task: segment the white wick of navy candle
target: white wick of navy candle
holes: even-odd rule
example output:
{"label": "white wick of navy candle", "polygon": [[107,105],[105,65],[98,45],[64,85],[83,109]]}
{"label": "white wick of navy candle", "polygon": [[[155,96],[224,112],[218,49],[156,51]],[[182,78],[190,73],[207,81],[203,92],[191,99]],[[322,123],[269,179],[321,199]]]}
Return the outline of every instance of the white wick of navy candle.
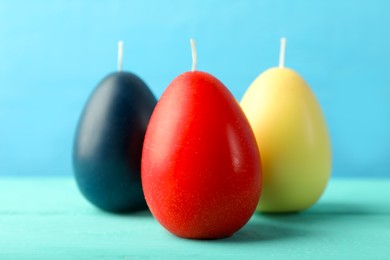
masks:
{"label": "white wick of navy candle", "polygon": [[123,68],[123,45],[124,45],[123,41],[119,41],[118,44],[118,59],[117,68],[119,72],[121,72]]}
{"label": "white wick of navy candle", "polygon": [[196,44],[194,39],[192,38],[191,37],[190,42],[192,54],[192,71],[193,73],[196,69],[197,61],[197,59]]}
{"label": "white wick of navy candle", "polygon": [[280,48],[279,64],[279,68],[284,68],[285,66],[285,53],[286,43],[286,39],[284,36],[282,39],[281,37]]}

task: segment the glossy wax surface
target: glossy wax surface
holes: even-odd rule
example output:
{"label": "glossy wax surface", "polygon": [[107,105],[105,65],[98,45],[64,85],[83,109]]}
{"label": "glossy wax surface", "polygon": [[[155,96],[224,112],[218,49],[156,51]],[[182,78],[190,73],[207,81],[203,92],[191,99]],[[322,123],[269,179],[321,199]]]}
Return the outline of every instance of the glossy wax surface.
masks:
{"label": "glossy wax surface", "polygon": [[331,168],[331,152],[330,141],[326,124],[320,107],[314,95],[302,77],[292,70],[287,68],[272,68],[260,75],[252,84],[243,97],[241,105],[251,124],[256,137],[261,155],[263,170],[263,192],[257,209],[264,212],[285,212],[298,211],[308,208],[316,202],[324,191],[330,176]]}
{"label": "glossy wax surface", "polygon": [[174,234],[181,237],[203,239],[220,238],[229,236],[241,228],[249,219],[255,210],[260,195],[261,185],[261,171],[260,158],[254,135],[247,120],[238,103],[224,85],[218,80],[208,73],[196,71],[184,73],[174,79],[163,94],[154,111],[147,130],[143,151],[142,164],[142,182],[147,203],[154,217],[167,229]]}
{"label": "glossy wax surface", "polygon": [[146,207],[141,185],[140,170],[142,147],[146,128],[153,110],[157,101],[151,92],[142,80],[134,74],[125,72],[111,73],[98,85],[86,104],[79,123],[75,139],[73,159],[75,176],[80,192],[92,203],[103,210],[118,212],[130,211]]}

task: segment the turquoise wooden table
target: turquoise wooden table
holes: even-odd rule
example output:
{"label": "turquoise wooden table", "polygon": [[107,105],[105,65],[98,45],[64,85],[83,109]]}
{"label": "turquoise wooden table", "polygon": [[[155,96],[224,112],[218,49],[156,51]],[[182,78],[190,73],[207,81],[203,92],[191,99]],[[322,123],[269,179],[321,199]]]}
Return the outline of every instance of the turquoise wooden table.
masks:
{"label": "turquoise wooden table", "polygon": [[390,259],[390,179],[332,179],[323,197],[314,207],[304,213],[285,215],[267,215],[255,214],[247,225],[232,237],[220,240],[198,241],[177,238],[162,228],[147,211],[129,215],[113,215],[99,211],[86,202],[79,193],[72,178],[4,178],[0,179],[0,259],[86,259],[107,258],[111,259],[188,258],[196,258],[267,259],[271,258],[290,259],[314,258],[359,259]]}

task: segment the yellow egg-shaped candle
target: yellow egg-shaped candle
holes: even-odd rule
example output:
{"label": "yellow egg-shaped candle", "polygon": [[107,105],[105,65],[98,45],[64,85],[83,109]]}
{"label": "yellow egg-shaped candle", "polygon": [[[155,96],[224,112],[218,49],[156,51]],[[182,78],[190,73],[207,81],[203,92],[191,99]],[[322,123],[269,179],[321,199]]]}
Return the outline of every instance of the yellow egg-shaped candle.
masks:
{"label": "yellow egg-shaped candle", "polygon": [[254,131],[261,156],[263,171],[263,187],[261,197],[257,209],[262,212],[276,213],[281,212],[294,212],[303,210],[311,206],[318,200],[325,189],[330,177],[331,167],[331,149],[329,136],[326,123],[319,104],[315,96],[303,78],[294,70],[284,67],[284,52],[285,40],[282,39],[281,55],[279,68],[271,68],[260,75],[251,85],[241,101],[241,105]]}

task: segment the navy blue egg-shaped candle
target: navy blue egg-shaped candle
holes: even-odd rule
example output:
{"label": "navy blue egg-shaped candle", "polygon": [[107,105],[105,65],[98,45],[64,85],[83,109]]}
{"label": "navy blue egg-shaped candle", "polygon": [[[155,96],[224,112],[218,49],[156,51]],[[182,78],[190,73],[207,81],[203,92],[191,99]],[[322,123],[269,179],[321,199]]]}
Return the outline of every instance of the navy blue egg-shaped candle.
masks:
{"label": "navy blue egg-shaped candle", "polygon": [[147,208],[142,189],[141,180],[141,156],[145,132],[151,115],[157,102],[155,97],[145,83],[135,74],[121,71],[122,58],[122,45],[120,41],[119,46],[118,71],[107,76],[96,87],[85,106],[78,124],[75,137],[73,153],[73,161],[74,175],[79,189],[86,199],[99,208],[111,212],[128,212]]}

